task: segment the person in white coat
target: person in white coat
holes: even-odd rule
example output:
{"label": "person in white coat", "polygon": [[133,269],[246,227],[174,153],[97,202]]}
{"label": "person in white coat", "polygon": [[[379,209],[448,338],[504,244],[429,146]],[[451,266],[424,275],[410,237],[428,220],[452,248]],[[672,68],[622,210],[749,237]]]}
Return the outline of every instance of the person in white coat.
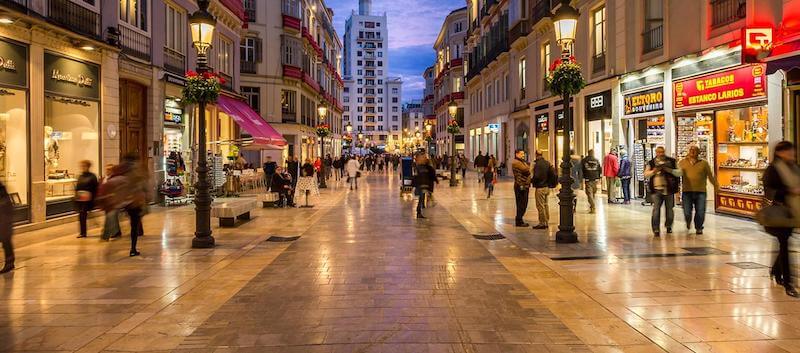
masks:
{"label": "person in white coat", "polygon": [[348,181],[350,185],[350,190],[353,190],[354,186],[357,190],[358,186],[357,181],[360,173],[359,171],[360,167],[360,163],[354,158],[350,158],[347,162],[345,166],[345,171],[348,177]]}

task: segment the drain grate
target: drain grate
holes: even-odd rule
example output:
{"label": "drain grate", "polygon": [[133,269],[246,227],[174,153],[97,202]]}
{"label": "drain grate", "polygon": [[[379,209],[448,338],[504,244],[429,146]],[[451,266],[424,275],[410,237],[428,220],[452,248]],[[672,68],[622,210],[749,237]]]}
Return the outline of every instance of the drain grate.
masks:
{"label": "drain grate", "polygon": [[750,262],[734,262],[732,263],[726,263],[729,265],[740,268],[741,269],[760,269],[767,268],[769,267],[758,263]]}
{"label": "drain grate", "polygon": [[472,234],[473,237],[479,240],[498,240],[505,239],[505,238],[502,234],[498,233],[488,233],[486,234]]}
{"label": "drain grate", "polygon": [[681,248],[689,252],[693,255],[727,255],[731,253],[724,251],[719,249],[710,247],[689,247],[685,248]]}
{"label": "drain grate", "polygon": [[301,236],[271,236],[265,241],[270,242],[289,242],[298,240]]}

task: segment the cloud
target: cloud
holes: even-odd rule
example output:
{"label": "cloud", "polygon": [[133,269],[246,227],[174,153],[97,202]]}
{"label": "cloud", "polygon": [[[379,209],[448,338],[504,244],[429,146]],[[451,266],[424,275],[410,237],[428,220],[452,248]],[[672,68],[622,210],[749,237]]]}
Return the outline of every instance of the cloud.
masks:
{"label": "cloud", "polygon": [[[424,80],[421,76],[426,68],[432,64],[435,57],[432,47],[438,35],[445,17],[453,10],[466,6],[465,0],[373,0],[373,13],[380,14],[386,13],[388,22],[389,40],[389,67],[390,75],[402,77],[404,81],[403,90],[403,100],[408,101],[415,98],[421,98],[424,87]],[[334,10],[334,25],[340,37],[344,35],[344,25],[353,10],[358,11],[358,0],[326,0],[326,5]]]}

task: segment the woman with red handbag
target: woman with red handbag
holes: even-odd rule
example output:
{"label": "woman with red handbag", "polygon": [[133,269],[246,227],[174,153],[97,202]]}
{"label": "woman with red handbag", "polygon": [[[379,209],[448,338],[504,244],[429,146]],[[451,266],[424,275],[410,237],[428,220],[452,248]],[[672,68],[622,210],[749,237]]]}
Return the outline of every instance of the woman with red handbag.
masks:
{"label": "woman with red handbag", "polygon": [[79,216],[79,221],[80,233],[78,238],[85,238],[87,235],[87,226],[88,214],[94,207],[95,197],[97,194],[99,184],[98,181],[97,176],[90,171],[92,163],[88,160],[84,160],[80,162],[81,175],[78,178],[76,186],[75,206]]}

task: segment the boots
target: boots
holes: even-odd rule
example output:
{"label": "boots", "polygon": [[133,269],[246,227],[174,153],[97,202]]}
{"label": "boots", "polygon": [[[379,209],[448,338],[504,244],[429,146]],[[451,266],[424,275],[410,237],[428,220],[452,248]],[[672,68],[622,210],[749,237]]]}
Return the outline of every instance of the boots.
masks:
{"label": "boots", "polygon": [[2,274],[7,273],[11,271],[15,268],[14,263],[14,259],[10,259],[6,261],[2,269],[0,269],[0,274]]}

